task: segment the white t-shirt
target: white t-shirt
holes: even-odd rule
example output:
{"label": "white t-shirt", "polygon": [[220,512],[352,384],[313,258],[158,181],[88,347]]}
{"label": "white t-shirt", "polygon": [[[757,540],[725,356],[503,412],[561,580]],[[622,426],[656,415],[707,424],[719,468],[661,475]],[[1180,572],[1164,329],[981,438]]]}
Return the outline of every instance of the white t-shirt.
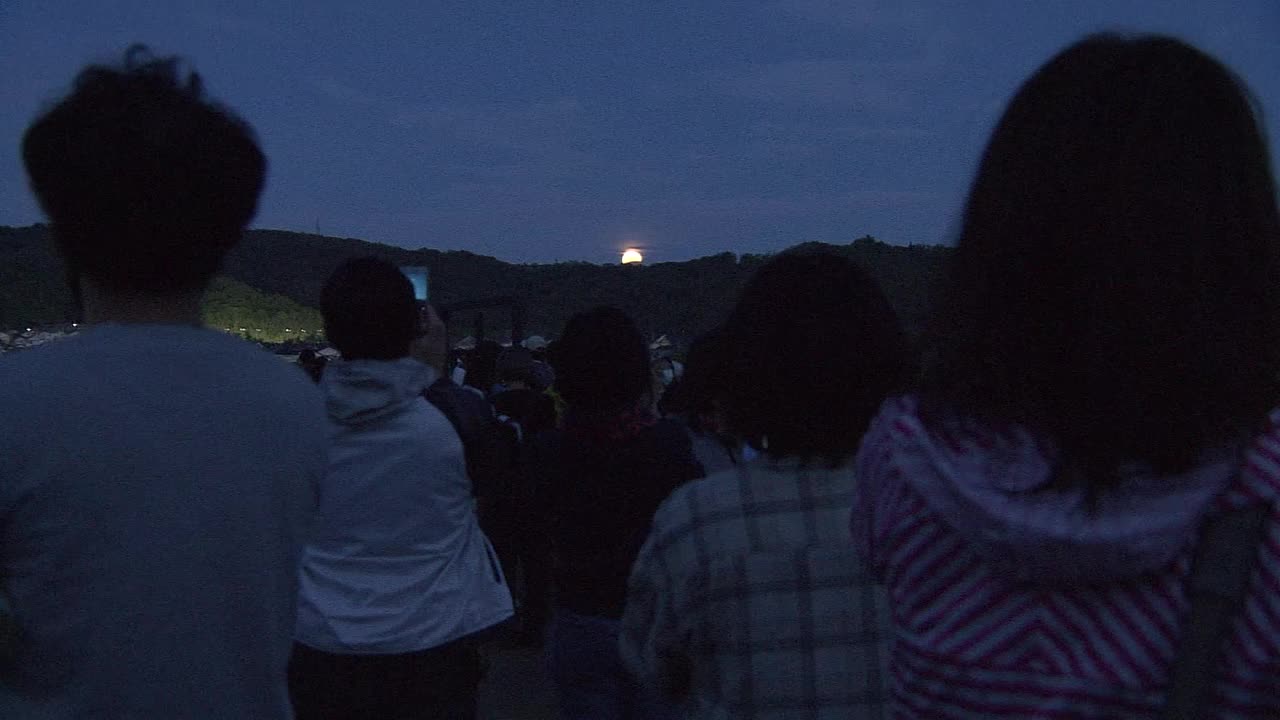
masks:
{"label": "white t-shirt", "polygon": [[110,717],[287,718],[290,714],[286,678],[295,615],[296,569],[302,541],[314,511],[316,486],[324,465],[324,418],[320,394],[302,372],[253,346],[217,331],[177,325],[102,325],[70,339],[0,357],[0,586],[22,635],[11,663],[0,662],[0,717]]}

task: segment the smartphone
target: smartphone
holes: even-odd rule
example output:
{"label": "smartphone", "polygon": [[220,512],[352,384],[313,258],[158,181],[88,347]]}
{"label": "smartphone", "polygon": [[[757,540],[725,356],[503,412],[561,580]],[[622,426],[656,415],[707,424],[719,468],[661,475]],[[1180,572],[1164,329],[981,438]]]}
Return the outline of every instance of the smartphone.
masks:
{"label": "smartphone", "polygon": [[429,299],[429,275],[428,268],[424,266],[403,266],[399,269],[411,282],[413,286],[415,299],[421,304],[425,304]]}

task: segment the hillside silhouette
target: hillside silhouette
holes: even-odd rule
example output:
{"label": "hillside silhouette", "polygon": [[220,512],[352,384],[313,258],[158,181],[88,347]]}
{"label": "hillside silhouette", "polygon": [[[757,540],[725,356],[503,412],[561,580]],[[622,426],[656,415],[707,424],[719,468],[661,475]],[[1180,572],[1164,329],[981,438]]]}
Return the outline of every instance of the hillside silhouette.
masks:
{"label": "hillside silhouette", "polygon": [[[425,265],[430,267],[432,302],[445,303],[508,296],[521,300],[527,310],[526,333],[555,335],[571,314],[594,305],[613,304],[628,310],[645,333],[690,338],[722,322],[743,284],[770,255],[736,255],[728,252],[681,262],[623,266],[572,262],[549,264],[514,264],[464,251],[412,250],[360,240],[274,230],[252,230],[228,257],[223,270],[224,279],[214,285],[206,301],[206,318],[214,327],[249,328],[247,334],[271,341],[289,337],[300,327],[314,330],[321,286],[330,272],[346,259],[370,254],[398,265]],[[73,305],[45,225],[0,228],[0,329],[63,322],[72,319]],[[903,321],[914,332],[922,326],[930,292],[951,250],[941,246],[893,246],[867,236],[842,246],[807,243],[796,247],[822,247],[849,255],[877,277]],[[484,318],[491,337],[503,337],[510,330],[507,316],[492,310]],[[471,317],[463,314],[451,322],[454,337],[471,333]]]}

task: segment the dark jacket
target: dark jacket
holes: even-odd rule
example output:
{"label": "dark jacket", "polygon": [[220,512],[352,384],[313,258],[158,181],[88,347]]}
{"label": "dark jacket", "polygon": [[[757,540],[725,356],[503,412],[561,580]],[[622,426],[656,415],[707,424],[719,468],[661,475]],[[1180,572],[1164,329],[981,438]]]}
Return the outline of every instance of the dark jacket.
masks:
{"label": "dark jacket", "polygon": [[[648,533],[656,508],[677,487],[704,474],[693,454],[688,435],[677,423],[661,420],[621,440],[590,439],[563,429],[544,434],[529,448],[529,466],[531,491],[526,537],[531,555],[550,563],[550,581],[555,589],[555,604],[576,613],[613,618],[621,618],[630,569]],[[531,596],[540,597],[540,589],[531,588]]]}
{"label": "dark jacket", "polygon": [[515,435],[511,428],[498,421],[489,402],[476,391],[457,385],[447,378],[440,378],[427,388],[423,395],[450,420],[463,443],[468,473],[473,485],[473,495],[483,498],[510,494],[517,452]]}
{"label": "dark jacket", "polygon": [[507,417],[520,425],[524,440],[531,440],[538,435],[556,427],[556,411],[553,399],[542,392],[522,388],[501,391],[492,397],[493,406],[498,415]]}

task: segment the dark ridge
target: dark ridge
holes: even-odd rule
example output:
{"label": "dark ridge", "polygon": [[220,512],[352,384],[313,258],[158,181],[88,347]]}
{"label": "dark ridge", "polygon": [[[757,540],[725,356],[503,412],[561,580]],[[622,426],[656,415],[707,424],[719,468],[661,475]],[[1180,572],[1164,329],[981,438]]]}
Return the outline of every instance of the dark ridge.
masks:
{"label": "dark ridge", "polygon": [[[447,303],[509,295],[522,300],[528,312],[526,334],[555,335],[571,313],[600,304],[626,308],[646,335],[663,333],[687,340],[722,322],[745,280],[770,256],[723,253],[690,260],[632,267],[574,262],[547,264],[515,264],[465,251],[413,250],[359,240],[277,230],[251,230],[226,260],[222,275],[249,287],[224,282],[215,286],[214,298],[222,308],[237,306],[261,324],[297,323],[299,315],[318,307],[320,287],[330,272],[346,259],[370,254],[400,265],[425,265],[430,267],[432,302]],[[17,228],[0,226],[0,330],[71,320],[72,304],[45,224]],[[866,236],[840,246],[804,242],[793,250],[813,246],[833,247],[866,267],[881,284],[905,325],[914,333],[923,326],[930,291],[951,251],[944,246],[894,246]],[[486,313],[485,324],[490,337],[501,337],[509,331],[509,318],[499,310]],[[453,320],[456,337],[470,333],[472,320],[466,314]],[[279,336],[287,326],[263,328],[263,335]]]}

